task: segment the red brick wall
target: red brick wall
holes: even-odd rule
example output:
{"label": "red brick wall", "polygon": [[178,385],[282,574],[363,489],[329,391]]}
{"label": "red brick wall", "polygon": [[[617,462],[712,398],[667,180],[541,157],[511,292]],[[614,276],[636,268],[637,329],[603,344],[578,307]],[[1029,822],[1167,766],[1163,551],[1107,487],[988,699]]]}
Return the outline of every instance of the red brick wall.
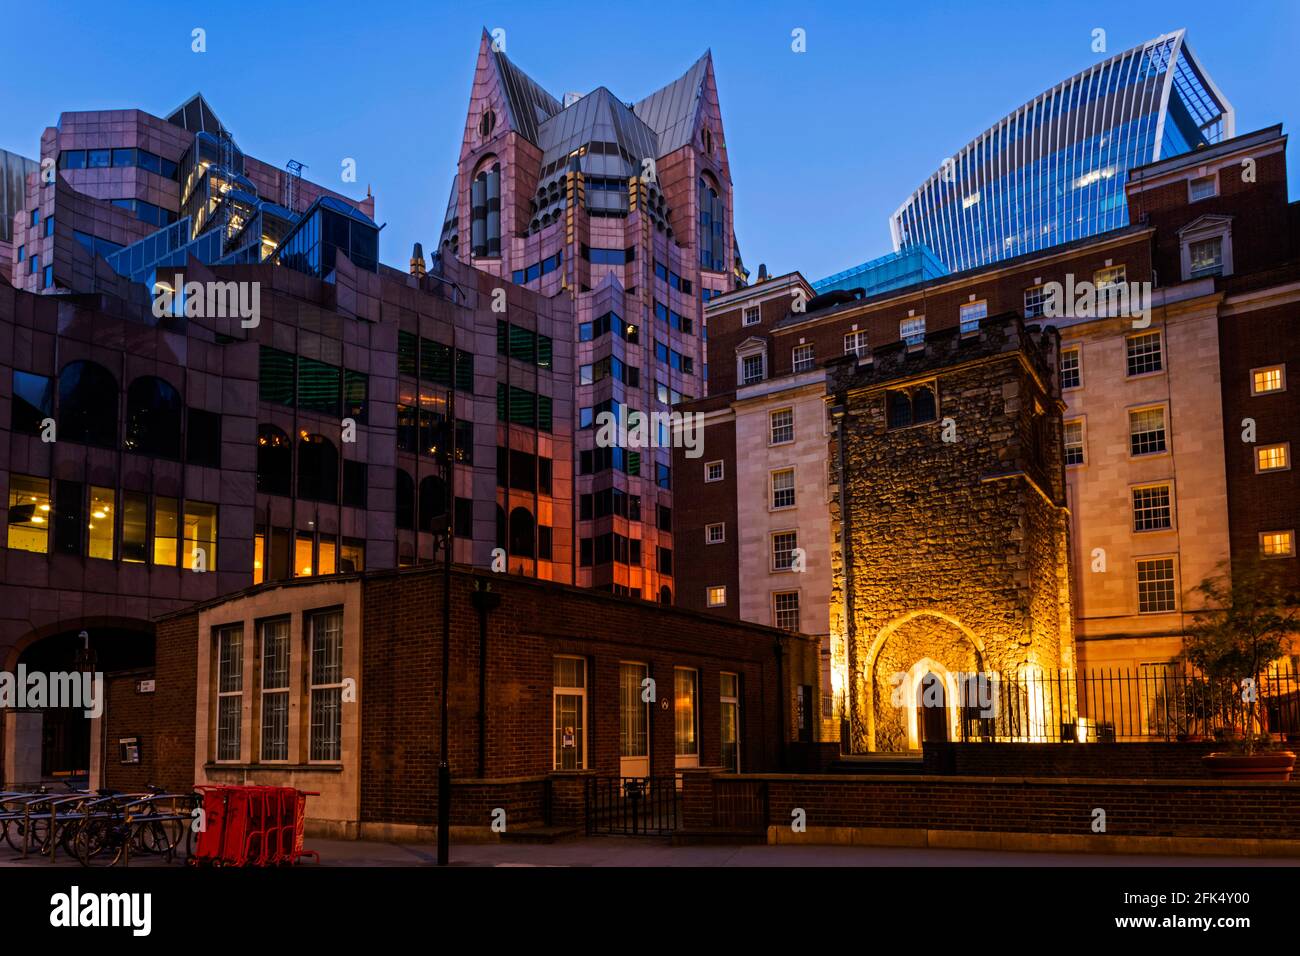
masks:
{"label": "red brick wall", "polygon": [[[737,479],[734,417],[705,426],[702,457],[692,459],[686,457],[684,448],[675,448],[673,464],[675,500],[674,511],[674,536],[677,589],[674,602],[677,606],[739,620],[740,600],[737,507]],[[706,590],[708,585],[724,584],[727,589],[727,603],[724,607],[708,608]],[[713,545],[706,544],[705,525],[719,521],[725,522],[725,542]],[[705,482],[706,462],[723,460],[724,479],[717,482]],[[689,411],[719,402],[711,400],[686,406]]]}
{"label": "red brick wall", "polygon": [[927,772],[962,775],[1051,777],[1059,776],[1122,779],[1183,779],[1209,777],[1200,759],[1204,755],[1223,746],[1212,742],[1194,743],[1157,743],[1130,742],[1085,744],[1023,743],[924,744],[924,761]]}
{"label": "red brick wall", "polygon": [[[105,676],[106,699],[104,709],[103,734],[104,786],[125,791],[142,791],[146,785],[154,783],[158,764],[152,695],[140,693],[137,689],[138,682],[152,678],[152,672],[139,671]],[[140,764],[124,764],[120,762],[119,740],[126,737],[138,737],[140,741]]]}

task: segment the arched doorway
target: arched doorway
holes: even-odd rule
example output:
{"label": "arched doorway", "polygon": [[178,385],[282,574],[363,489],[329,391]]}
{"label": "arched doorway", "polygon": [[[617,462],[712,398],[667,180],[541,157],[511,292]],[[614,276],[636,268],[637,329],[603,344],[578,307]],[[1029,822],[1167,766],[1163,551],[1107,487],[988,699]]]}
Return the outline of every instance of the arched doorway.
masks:
{"label": "arched doorway", "polygon": [[[21,705],[4,709],[4,782],[5,786],[63,782],[87,782],[98,761],[92,751],[92,718],[87,715],[87,708],[101,711],[106,706],[107,686],[112,676],[137,671],[151,671],[154,663],[154,633],[147,622],[106,626],[88,622],[85,626],[65,626],[32,640],[18,653],[10,670],[16,680],[25,678],[29,691]],[[43,698],[31,693],[37,680],[44,682]],[[93,675],[89,683],[80,678],[88,671]]]}
{"label": "arched doorway", "polygon": [[943,678],[928,669],[920,679],[917,696],[917,726],[919,743],[932,742],[947,742],[949,738],[948,727],[947,702]]}

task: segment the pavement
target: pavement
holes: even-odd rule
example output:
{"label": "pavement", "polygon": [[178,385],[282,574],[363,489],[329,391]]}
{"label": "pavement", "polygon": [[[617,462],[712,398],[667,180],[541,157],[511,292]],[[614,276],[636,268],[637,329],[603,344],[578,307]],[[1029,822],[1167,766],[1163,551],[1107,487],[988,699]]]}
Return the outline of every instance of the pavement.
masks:
{"label": "pavement", "polygon": [[[503,867],[947,867],[976,866],[1109,867],[1202,867],[1300,866],[1300,858],[1267,858],[1037,853],[879,847],[713,845],[673,846],[659,838],[597,837],[546,844],[489,843],[452,845],[450,856],[452,866]],[[322,867],[415,867],[436,865],[435,845],[315,839],[308,838],[306,846],[320,853]],[[4,847],[0,849],[0,868],[19,867],[79,866],[61,854],[53,864],[43,858],[20,859]],[[130,866],[168,866],[157,860],[135,857]]]}

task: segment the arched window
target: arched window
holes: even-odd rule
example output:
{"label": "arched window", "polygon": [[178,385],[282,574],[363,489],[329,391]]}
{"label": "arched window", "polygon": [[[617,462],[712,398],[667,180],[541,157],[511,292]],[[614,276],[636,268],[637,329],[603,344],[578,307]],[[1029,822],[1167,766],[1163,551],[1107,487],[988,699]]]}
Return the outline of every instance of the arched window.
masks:
{"label": "arched window", "polygon": [[419,488],[419,530],[424,531],[443,531],[443,527],[435,527],[438,519],[444,518],[447,512],[447,497],[446,484],[442,478],[430,475],[421,480]]}
{"label": "arched window", "polygon": [[531,513],[523,507],[517,507],[511,511],[509,523],[509,543],[508,552],[512,555],[531,558],[535,556],[535,544],[534,523]]}
{"label": "arched window", "polygon": [[290,441],[286,433],[274,425],[264,424],[258,428],[256,467],[256,491],[271,494],[289,496],[292,492],[291,476],[292,462]]}
{"label": "arched window", "polygon": [[313,434],[302,434],[298,443],[298,498],[336,504],[338,489],[338,455],[334,444],[324,436]]}
{"label": "arched window", "polygon": [[118,387],[115,377],[104,367],[90,361],[74,361],[65,366],[59,375],[59,401],[57,435],[58,439],[112,448],[117,444]]}
{"label": "arched window", "polygon": [[146,375],[133,381],[127,389],[127,409],[124,448],[142,454],[176,460],[180,458],[183,403],[177,390],[163,379]]}
{"label": "arched window", "polygon": [[887,423],[889,428],[899,428],[906,427],[912,424],[911,409],[911,403],[906,391],[889,391],[887,395]]}
{"label": "arched window", "polygon": [[500,176],[500,164],[493,161],[490,167],[485,165],[474,177],[471,184],[471,256],[495,258],[500,256],[501,237],[500,216],[501,207]]}
{"label": "arched window", "polygon": [[893,390],[886,392],[887,428],[894,429],[935,421],[937,417],[937,404],[934,383],[919,385],[904,389]]}
{"label": "arched window", "polygon": [[480,118],[479,127],[479,133],[481,138],[486,139],[491,135],[495,127],[496,119],[495,113],[491,108],[487,108],[483,112]]}
{"label": "arched window", "polygon": [[670,588],[666,585],[661,587],[660,594],[660,603],[667,605],[671,605],[672,601],[672,593]]}
{"label": "arched window", "polygon": [[409,473],[399,468],[396,472],[396,488],[395,517],[396,527],[400,529],[415,529],[415,488],[413,479]]}

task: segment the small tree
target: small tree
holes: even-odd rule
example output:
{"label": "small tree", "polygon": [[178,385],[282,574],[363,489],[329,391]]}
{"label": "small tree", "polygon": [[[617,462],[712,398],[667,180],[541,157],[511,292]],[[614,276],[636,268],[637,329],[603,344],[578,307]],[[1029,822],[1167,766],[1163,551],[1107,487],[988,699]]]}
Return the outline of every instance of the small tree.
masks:
{"label": "small tree", "polygon": [[1286,653],[1292,636],[1300,633],[1300,595],[1285,579],[1282,563],[1268,562],[1255,555],[1235,561],[1231,568],[1221,564],[1217,575],[1206,578],[1192,590],[1203,595],[1207,608],[1186,631],[1181,659],[1197,669],[1222,700],[1247,703],[1248,721],[1244,752],[1253,754],[1259,729],[1258,701],[1263,670]]}

